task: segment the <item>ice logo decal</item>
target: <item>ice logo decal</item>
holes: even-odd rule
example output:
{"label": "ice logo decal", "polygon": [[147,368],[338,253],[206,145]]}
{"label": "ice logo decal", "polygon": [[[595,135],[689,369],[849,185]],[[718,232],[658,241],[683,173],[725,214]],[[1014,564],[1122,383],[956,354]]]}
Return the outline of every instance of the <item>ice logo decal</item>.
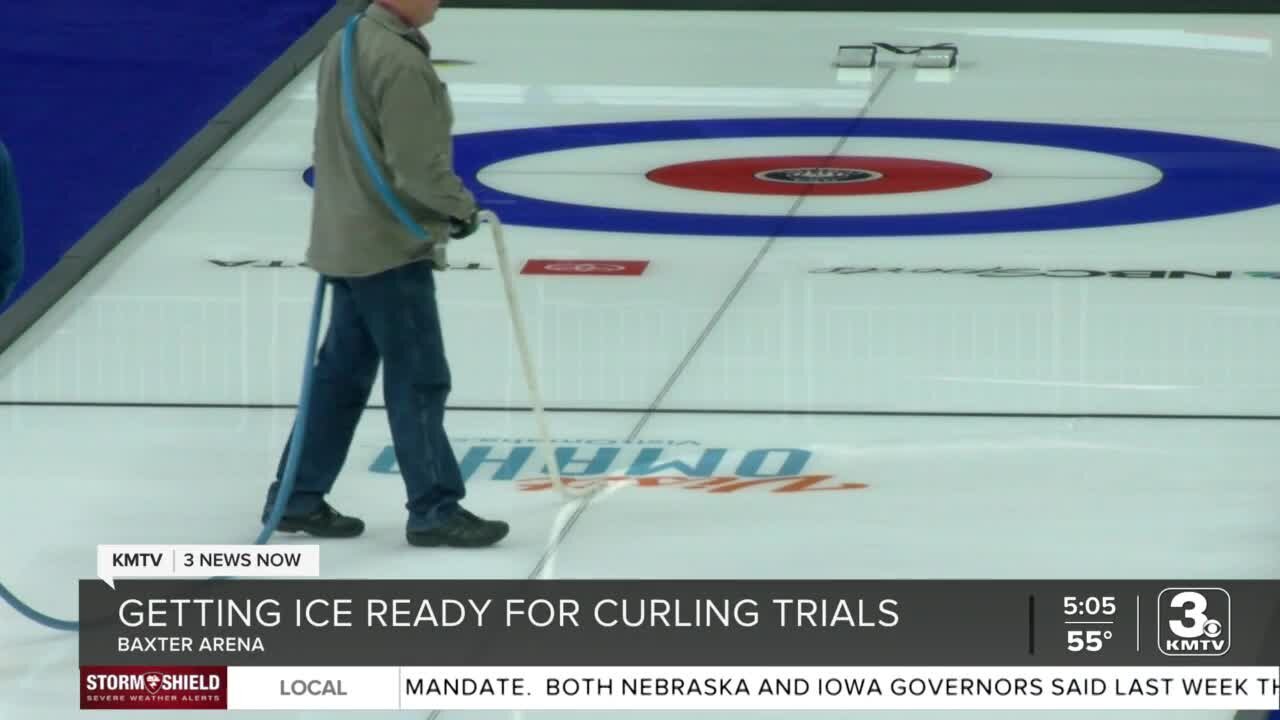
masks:
{"label": "ice logo decal", "polygon": [[[570,486],[583,487],[596,484],[623,485],[643,490],[707,493],[719,497],[760,492],[793,497],[812,492],[857,491],[869,489],[868,483],[843,481],[833,472],[810,467],[814,452],[799,448],[748,448],[705,447],[694,441],[652,441],[628,442],[619,440],[585,439],[554,441],[554,454],[563,478]],[[495,481],[516,481],[520,492],[553,492],[556,483],[548,477],[536,438],[455,438],[455,447],[464,449],[458,463],[464,481],[480,478]],[[395,449],[387,444],[368,469],[379,474],[399,474]]]}
{"label": "ice logo decal", "polygon": [[806,168],[791,168],[771,170],[754,174],[757,179],[773,182],[796,184],[832,184],[866,182],[883,178],[882,174],[866,170],[847,168],[831,168],[810,167]]}

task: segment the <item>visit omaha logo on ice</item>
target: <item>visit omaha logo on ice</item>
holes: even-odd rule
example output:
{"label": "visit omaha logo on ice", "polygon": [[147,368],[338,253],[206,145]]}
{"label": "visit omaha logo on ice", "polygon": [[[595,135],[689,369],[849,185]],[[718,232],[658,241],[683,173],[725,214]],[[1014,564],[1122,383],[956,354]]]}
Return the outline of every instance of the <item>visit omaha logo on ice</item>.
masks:
{"label": "visit omaha logo on ice", "polygon": [[[695,441],[643,440],[630,443],[606,439],[563,439],[552,441],[562,477],[570,486],[587,486],[604,483],[658,491],[695,491],[719,496],[749,493],[794,494],[807,492],[864,490],[870,487],[864,483],[847,481],[825,468],[814,468],[814,452],[799,448],[738,449],[723,447],[706,447]],[[459,438],[454,441],[462,449],[459,465],[465,482],[474,479],[513,482],[523,492],[554,492],[556,487],[543,461],[537,438]],[[369,471],[380,474],[399,474],[394,448],[388,444],[372,463]]]}

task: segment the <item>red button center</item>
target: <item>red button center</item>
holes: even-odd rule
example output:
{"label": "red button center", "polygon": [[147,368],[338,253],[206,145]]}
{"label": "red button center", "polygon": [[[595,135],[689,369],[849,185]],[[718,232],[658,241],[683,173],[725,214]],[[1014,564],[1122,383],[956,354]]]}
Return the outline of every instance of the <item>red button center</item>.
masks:
{"label": "red button center", "polygon": [[650,171],[645,177],[654,182],[678,188],[713,192],[767,195],[805,195],[838,196],[890,194],[934,191],[958,188],[985,182],[992,177],[991,172],[972,166],[954,163],[906,158],[872,157],[784,156],[780,157],[738,158],[693,162],[667,166]]}

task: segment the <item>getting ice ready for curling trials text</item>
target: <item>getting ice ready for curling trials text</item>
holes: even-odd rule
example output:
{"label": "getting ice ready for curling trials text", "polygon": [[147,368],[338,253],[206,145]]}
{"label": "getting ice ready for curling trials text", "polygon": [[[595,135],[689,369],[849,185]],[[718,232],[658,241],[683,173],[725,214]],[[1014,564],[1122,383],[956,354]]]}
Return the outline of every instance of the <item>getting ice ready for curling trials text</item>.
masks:
{"label": "getting ice ready for curling trials text", "polygon": [[[129,628],[195,627],[229,629],[275,628],[287,623],[295,627],[354,628],[486,627],[497,624],[508,629],[522,624],[537,627],[581,627],[588,623],[603,628],[624,627],[714,628],[755,627],[763,620],[758,600],[720,601],[653,598],[606,598],[591,604],[589,614],[580,601],[571,598],[537,599],[510,598],[500,603],[493,599],[366,599],[358,609],[352,599],[295,599],[287,608],[271,597],[260,601],[201,598],[148,599],[126,599],[119,605],[118,622]],[[899,621],[895,599],[881,599],[869,613],[866,600],[790,598],[776,598],[769,600],[777,627],[895,627]]]}

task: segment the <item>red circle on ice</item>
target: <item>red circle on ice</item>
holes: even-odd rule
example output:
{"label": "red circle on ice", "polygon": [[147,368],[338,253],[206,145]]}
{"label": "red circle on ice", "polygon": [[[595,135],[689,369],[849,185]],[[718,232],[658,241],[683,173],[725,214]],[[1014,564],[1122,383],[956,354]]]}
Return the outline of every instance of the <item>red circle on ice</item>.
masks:
{"label": "red circle on ice", "polygon": [[869,157],[786,156],[755,158],[735,158],[676,164],[652,170],[646,176],[650,181],[678,188],[716,192],[770,195],[872,195],[934,191],[958,188],[977,184],[992,178],[990,171],[962,164],[905,158]]}

